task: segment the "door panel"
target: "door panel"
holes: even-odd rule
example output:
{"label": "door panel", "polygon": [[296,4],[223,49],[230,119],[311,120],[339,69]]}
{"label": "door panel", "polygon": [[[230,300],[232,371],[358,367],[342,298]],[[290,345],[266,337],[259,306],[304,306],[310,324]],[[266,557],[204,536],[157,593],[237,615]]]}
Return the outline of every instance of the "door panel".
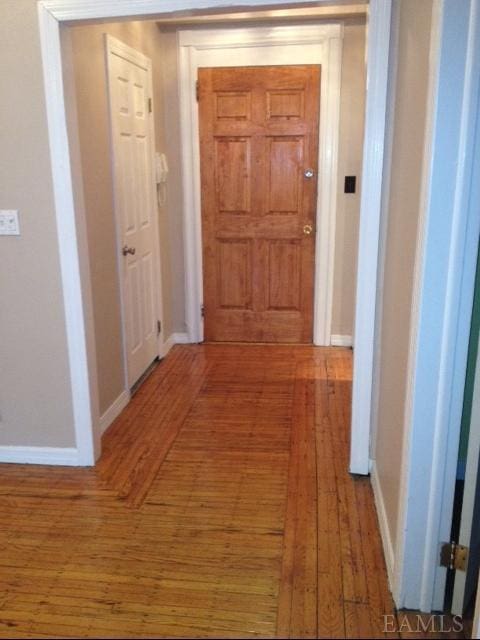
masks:
{"label": "door panel", "polygon": [[[199,109],[200,129],[205,322],[205,340],[224,341],[312,342],[313,334],[313,292],[319,107],[320,67],[315,65],[298,66],[217,68],[199,69]],[[307,168],[313,170],[313,179],[306,178],[304,173]]]}
{"label": "door panel", "polygon": [[286,310],[299,311],[301,308],[301,300],[300,296],[301,286],[301,245],[299,241],[285,240],[274,240],[269,243],[268,249],[269,257],[267,274],[268,272],[267,307],[268,310]]}
{"label": "door panel", "polygon": [[217,277],[217,282],[219,286],[218,299],[219,306],[223,309],[250,309],[252,305],[252,292],[251,273],[252,249],[250,240],[219,240],[217,247],[218,264]]}
{"label": "door panel", "polygon": [[239,138],[220,138],[215,140],[215,168],[218,210],[219,212],[240,213],[246,213],[250,212],[251,193],[250,189],[251,177],[250,167],[251,161],[250,139],[237,137]]}
{"label": "door panel", "polygon": [[153,174],[151,130],[148,120],[149,71],[110,51],[109,63],[110,102],[114,166],[115,203],[122,245],[131,250],[121,257],[121,278],[124,308],[128,380],[130,387],[136,382],[158,354],[156,327],[156,298],[154,273],[155,231],[152,216],[154,210],[153,189]]}
{"label": "door panel", "polygon": [[267,204],[266,211],[271,214],[284,213],[299,214],[301,207],[301,199],[303,179],[301,174],[297,169],[303,165],[303,138],[293,137],[267,137],[267,165],[268,169],[267,180]]}

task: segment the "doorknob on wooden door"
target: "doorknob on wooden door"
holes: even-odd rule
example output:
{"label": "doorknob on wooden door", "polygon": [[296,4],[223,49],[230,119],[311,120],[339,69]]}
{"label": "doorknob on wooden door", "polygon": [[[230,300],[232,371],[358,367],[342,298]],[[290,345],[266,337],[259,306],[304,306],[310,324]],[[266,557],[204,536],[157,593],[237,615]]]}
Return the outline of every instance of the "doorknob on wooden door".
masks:
{"label": "doorknob on wooden door", "polygon": [[135,247],[129,247],[126,245],[124,245],[122,249],[122,253],[125,257],[126,256],[129,254],[133,255],[137,252],[136,251]]}
{"label": "doorknob on wooden door", "polygon": [[304,224],[303,231],[304,235],[311,235],[313,231],[313,229],[312,225],[308,224],[306,224],[305,226]]}

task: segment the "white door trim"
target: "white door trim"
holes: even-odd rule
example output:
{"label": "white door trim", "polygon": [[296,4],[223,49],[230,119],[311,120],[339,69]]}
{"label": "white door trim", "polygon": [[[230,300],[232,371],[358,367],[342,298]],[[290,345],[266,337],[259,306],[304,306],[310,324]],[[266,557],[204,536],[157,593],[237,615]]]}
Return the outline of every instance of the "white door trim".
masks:
{"label": "white door trim", "polygon": [[[111,110],[110,87],[110,54],[116,55],[138,66],[147,72],[147,79],[148,95],[152,103],[152,111],[148,115],[148,122],[150,141],[151,166],[152,168],[150,185],[152,209],[151,213],[154,235],[153,244],[155,260],[154,276],[155,300],[157,318],[161,324],[161,329],[157,336],[157,355],[162,358],[164,349],[162,290],[161,257],[160,253],[158,213],[155,177],[153,169],[155,165],[155,148],[154,111],[152,77],[152,62],[147,56],[109,34],[105,34],[104,39],[107,70],[107,84],[109,95],[108,105],[109,109],[109,123],[111,130],[113,126]],[[121,306],[123,354],[125,390],[129,395],[130,391],[128,368],[125,303],[122,282],[122,266],[123,256],[121,251],[123,242],[121,231],[123,222],[119,219],[119,214],[115,193],[114,195],[114,210],[116,233],[117,257],[117,272]],[[114,148],[114,139],[110,132],[110,145],[112,157],[112,172],[115,168],[113,160]]]}
{"label": "white door trim", "polygon": [[442,610],[447,570],[438,565],[439,542],[450,539],[456,469],[480,225],[479,209],[480,183],[479,75],[480,9],[477,0],[458,4],[439,0],[434,5],[431,55],[435,55],[437,70],[432,69],[433,93],[431,97],[430,142],[424,169],[424,214],[420,222],[420,235],[415,280],[413,333],[409,353],[410,384],[407,397],[406,430],[403,447],[400,507],[396,534],[394,598],[398,607],[419,608],[423,611]]}
{"label": "white door trim", "polygon": [[246,66],[259,64],[319,64],[322,68],[321,75],[316,250],[315,268],[313,339],[315,345],[329,346],[331,342],[331,319],[332,313],[339,132],[341,75],[341,63],[343,30],[340,24],[320,25],[278,26],[273,28],[256,27],[231,29],[180,30],[179,35],[179,93],[180,91],[184,206],[184,230],[186,285],[186,324],[191,342],[201,342],[203,338],[203,322],[201,311],[203,300],[203,284],[199,129],[198,110],[195,93],[195,83],[199,67],[232,66]]}
{"label": "white door trim", "polygon": [[[73,22],[86,19],[117,18],[166,14],[185,9],[216,9],[232,6],[232,0],[39,0],[38,7],[44,79],[59,248],[71,381],[76,443],[79,453],[79,465],[93,464],[99,452],[99,436],[100,432],[98,404],[91,382],[96,376],[96,368],[92,327],[86,320],[86,303],[89,295],[88,262],[84,245],[79,248],[69,146],[76,142],[68,139],[62,71],[62,52],[60,44],[60,27],[62,22]],[[371,0],[369,6],[369,38],[367,62],[367,124],[365,137],[360,224],[360,280],[369,279],[376,283],[378,256],[378,225],[380,202],[376,195],[381,186],[381,176],[378,167],[383,165],[383,145],[385,130],[385,99],[389,46],[391,0]],[[357,294],[357,309],[362,308],[361,317],[355,332],[355,368],[362,373],[357,376],[354,389],[352,428],[352,450],[365,451],[367,463],[362,465],[365,456],[352,455],[351,471],[368,474],[368,455],[370,431],[370,416],[376,287],[360,285]],[[234,6],[271,6],[271,0],[233,0]],[[301,4],[328,4],[330,0],[302,0]],[[276,0],[276,4],[296,5],[294,0]],[[368,232],[373,232],[372,240],[368,240]]]}
{"label": "white door trim", "polygon": [[351,444],[350,453],[350,472],[367,475],[370,470],[370,439],[372,424],[372,409],[375,344],[375,313],[378,290],[377,279],[381,213],[386,126],[388,72],[390,56],[390,39],[392,4],[391,0],[381,0],[377,2],[370,2],[367,44],[367,89],[360,214],[355,321],[354,329],[355,341],[353,371]]}

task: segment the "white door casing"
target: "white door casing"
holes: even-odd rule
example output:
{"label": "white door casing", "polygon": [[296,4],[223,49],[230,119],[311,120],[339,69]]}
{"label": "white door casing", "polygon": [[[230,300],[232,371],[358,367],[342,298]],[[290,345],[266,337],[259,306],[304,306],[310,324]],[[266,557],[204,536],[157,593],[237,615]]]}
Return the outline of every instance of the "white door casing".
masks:
{"label": "white door casing", "polygon": [[124,348],[127,385],[130,389],[159,354],[159,345],[157,341],[157,324],[160,293],[158,231],[156,221],[155,189],[153,165],[154,143],[151,110],[152,99],[151,64],[149,59],[110,36],[106,36],[106,42],[114,186],[114,196],[117,231],[119,272],[124,330]]}
{"label": "white door casing", "polygon": [[[92,329],[86,319],[89,286],[86,249],[77,232],[76,216],[83,216],[82,208],[74,198],[69,148],[77,143],[68,137],[62,69],[60,30],[63,24],[96,19],[121,19],[137,16],[145,17],[171,13],[184,9],[218,9],[230,5],[232,0],[138,0],[134,3],[130,0],[38,0],[38,9],[48,126],[62,285],[65,303],[65,316],[78,463],[82,465],[92,465],[100,450],[93,444],[98,441],[100,426],[96,416],[99,412],[89,384],[96,374],[95,355],[92,351]],[[375,285],[378,257],[378,233],[373,232],[378,226],[380,202],[376,195],[381,188],[382,175],[379,169],[383,164],[383,143],[385,127],[385,99],[389,44],[391,0],[371,0],[369,6],[369,39],[367,61],[367,126],[365,134],[360,223],[360,262],[359,279],[365,277],[372,284],[357,290],[357,308],[362,308],[362,322],[355,327],[355,365],[362,375],[358,376],[353,405],[352,433],[355,437],[355,452],[361,452],[358,463],[351,463],[351,471],[368,472],[373,349],[376,289]],[[235,5],[262,6],[272,5],[268,0],[236,0]],[[307,4],[328,4],[330,0],[307,0]],[[277,0],[276,4],[296,5],[295,0]]]}
{"label": "white door casing", "polygon": [[343,31],[341,24],[311,25],[218,29],[181,30],[179,34],[180,92],[182,145],[183,185],[185,204],[186,314],[186,322],[190,340],[194,342],[203,341],[203,323],[201,313],[203,298],[200,171],[198,110],[195,94],[195,85],[198,67],[228,67],[269,65],[320,64],[322,68],[321,76],[316,248],[315,267],[313,341],[317,345],[329,346],[331,342],[331,318],[332,314],[338,150],[340,106],[342,39]]}

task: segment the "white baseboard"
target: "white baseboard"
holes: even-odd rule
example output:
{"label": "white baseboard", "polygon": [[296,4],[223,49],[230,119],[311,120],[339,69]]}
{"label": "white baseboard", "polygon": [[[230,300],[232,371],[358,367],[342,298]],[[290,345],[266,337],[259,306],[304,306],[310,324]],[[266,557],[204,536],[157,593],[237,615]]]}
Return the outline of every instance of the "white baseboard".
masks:
{"label": "white baseboard", "polygon": [[375,461],[372,461],[371,470],[371,482],[374,496],[382,542],[387,570],[389,584],[391,592],[393,593],[394,580],[395,558],[394,550],[390,533],[383,495],[376,469]]}
{"label": "white baseboard", "polygon": [[101,434],[103,434],[110,425],[118,416],[126,406],[130,399],[130,393],[126,390],[124,390],[100,418],[100,426]]}
{"label": "white baseboard", "polygon": [[331,346],[344,347],[353,347],[353,342],[351,335],[347,335],[331,334]]}
{"label": "white baseboard", "polygon": [[77,448],[42,447],[18,446],[0,446],[0,463],[36,464],[49,465],[80,466]]}
{"label": "white baseboard", "polygon": [[176,344],[186,344],[190,343],[190,341],[187,333],[172,333],[167,340],[163,343],[163,350],[162,357],[165,357],[173,346]]}
{"label": "white baseboard", "polygon": [[186,344],[190,343],[190,339],[189,338],[188,333],[174,333],[172,335],[175,344]]}

